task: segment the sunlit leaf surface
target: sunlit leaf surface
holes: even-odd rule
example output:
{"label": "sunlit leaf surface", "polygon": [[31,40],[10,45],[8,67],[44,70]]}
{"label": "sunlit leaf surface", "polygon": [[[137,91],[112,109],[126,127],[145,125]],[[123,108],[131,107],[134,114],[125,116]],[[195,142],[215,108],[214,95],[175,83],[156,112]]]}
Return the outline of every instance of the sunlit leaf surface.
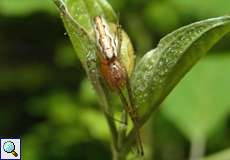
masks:
{"label": "sunlit leaf surface", "polygon": [[145,114],[144,119],[146,119],[151,113],[164,99],[175,86],[181,79],[190,68],[202,57],[212,46],[230,30],[230,16],[225,16],[223,17],[215,18],[197,22],[181,28],[171,33],[163,38],[158,44],[157,48],[147,53],[140,61],[137,65],[134,72],[132,79],[132,86],[137,103],[140,108],[142,114]]}

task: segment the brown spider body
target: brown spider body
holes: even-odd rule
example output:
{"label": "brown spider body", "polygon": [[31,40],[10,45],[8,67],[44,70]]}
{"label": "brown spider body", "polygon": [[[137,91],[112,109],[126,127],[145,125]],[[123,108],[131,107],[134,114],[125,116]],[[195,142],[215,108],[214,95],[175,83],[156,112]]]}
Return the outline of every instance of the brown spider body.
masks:
{"label": "brown spider body", "polygon": [[125,85],[127,77],[126,75],[126,71],[124,67],[119,60],[118,55],[119,57],[119,50],[120,50],[117,36],[112,35],[107,24],[103,18],[99,16],[98,16],[94,18],[95,23],[95,27],[97,42],[99,48],[100,54],[99,53],[100,65],[100,71],[104,79],[108,84],[112,90],[117,90],[118,88],[120,89]]}

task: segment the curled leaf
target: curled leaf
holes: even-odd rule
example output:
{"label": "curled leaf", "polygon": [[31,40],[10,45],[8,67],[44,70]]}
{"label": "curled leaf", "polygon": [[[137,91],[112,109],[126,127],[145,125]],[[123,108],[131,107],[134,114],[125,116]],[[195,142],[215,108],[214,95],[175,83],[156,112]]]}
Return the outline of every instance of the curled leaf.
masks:
{"label": "curled leaf", "polygon": [[[60,9],[61,12],[66,11],[62,14],[62,18],[69,36],[77,54],[85,69],[88,70],[87,66],[92,63],[97,61],[96,59],[97,47],[95,41],[94,25],[93,18],[96,16],[103,16],[109,24],[112,32],[117,32],[118,22],[116,15],[111,6],[104,0],[54,0],[54,1]],[[130,76],[133,69],[134,59],[134,54],[132,45],[130,40],[126,33],[122,29],[121,48],[122,52],[121,53],[121,60],[123,61],[126,68]],[[95,63],[94,65],[88,67],[96,69]]]}
{"label": "curled leaf", "polygon": [[[103,111],[106,112],[109,107],[107,98],[105,94],[105,91],[100,81],[100,75],[97,68],[97,54],[98,50],[95,42],[94,33],[94,29],[92,21],[95,16],[102,15],[107,19],[114,23],[116,22],[116,17],[113,10],[107,2],[102,0],[53,0],[60,10],[62,19],[71,41],[78,56],[97,94],[100,100],[101,106]],[[117,137],[117,130],[115,124],[107,114],[105,114],[112,134],[113,140],[116,147]]]}

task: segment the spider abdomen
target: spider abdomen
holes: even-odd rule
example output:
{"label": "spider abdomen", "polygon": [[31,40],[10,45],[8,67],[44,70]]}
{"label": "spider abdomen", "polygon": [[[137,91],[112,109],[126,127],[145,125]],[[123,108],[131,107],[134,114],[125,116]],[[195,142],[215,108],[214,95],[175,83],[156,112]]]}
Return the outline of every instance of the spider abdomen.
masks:
{"label": "spider abdomen", "polygon": [[113,62],[109,62],[109,64],[101,64],[100,68],[101,72],[101,73],[103,77],[107,82],[111,89],[116,90],[116,88],[120,88],[120,89],[125,85],[126,81],[126,75],[122,65],[117,61],[111,61]]}

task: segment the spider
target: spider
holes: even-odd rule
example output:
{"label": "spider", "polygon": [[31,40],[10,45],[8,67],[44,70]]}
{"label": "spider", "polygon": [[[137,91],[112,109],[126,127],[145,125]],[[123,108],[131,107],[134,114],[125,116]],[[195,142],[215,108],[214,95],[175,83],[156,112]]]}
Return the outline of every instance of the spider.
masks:
{"label": "spider", "polygon": [[[144,153],[141,138],[139,132],[139,118],[138,113],[134,105],[134,101],[132,97],[132,93],[129,81],[127,72],[120,60],[120,56],[122,37],[120,27],[118,24],[117,28],[117,33],[113,34],[110,30],[109,26],[105,20],[102,16],[96,16],[94,19],[94,25],[96,36],[97,46],[99,49],[99,55],[100,71],[103,78],[108,84],[112,90],[116,91],[119,95],[122,102],[125,104],[124,109],[129,115],[136,129],[136,141],[138,153],[140,153],[143,157]],[[54,0],[54,1],[59,8],[61,12],[62,16],[65,16],[73,26],[78,25],[74,18],[70,15],[66,6],[62,1]],[[126,87],[128,92],[128,101],[122,92],[122,88]]]}
{"label": "spider", "polygon": [[123,66],[120,62],[118,58],[120,48],[120,44],[118,40],[118,37],[112,36],[112,35],[109,30],[109,28],[106,22],[103,17],[97,16],[94,19],[95,24],[95,28],[97,44],[100,54],[99,53],[100,65],[100,70],[102,75],[109,85],[112,90],[115,90],[124,86],[126,82],[124,81],[127,79],[126,74],[126,72]]}
{"label": "spider", "polygon": [[[138,152],[142,155],[144,155],[142,142],[140,136],[139,131],[139,127],[138,123],[139,121],[139,117],[136,109],[133,102],[131,87],[130,86],[127,72],[124,66],[121,62],[120,60],[121,42],[122,40],[120,26],[117,26],[117,33],[115,34],[111,33],[109,26],[105,20],[102,16],[96,16],[94,19],[95,28],[97,45],[99,49],[100,70],[101,74],[112,90],[116,91],[119,95],[121,100],[125,105],[125,107],[124,107],[126,111],[129,115],[133,123],[136,128],[137,144],[139,148],[138,147]],[[122,88],[125,88],[123,87],[127,87],[128,95],[129,99],[128,101],[122,92]]]}

